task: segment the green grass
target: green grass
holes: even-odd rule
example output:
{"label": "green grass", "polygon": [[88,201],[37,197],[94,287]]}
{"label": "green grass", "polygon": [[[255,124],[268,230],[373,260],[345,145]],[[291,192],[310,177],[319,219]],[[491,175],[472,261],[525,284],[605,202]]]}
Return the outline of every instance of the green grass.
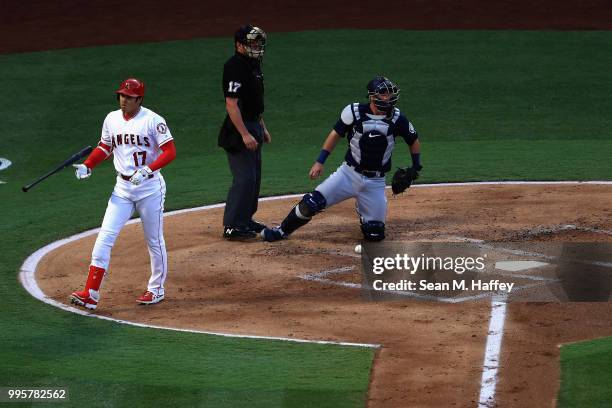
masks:
{"label": "green grass", "polygon": [[362,404],[368,379],[367,375],[372,357],[370,350],[355,348],[226,338],[129,327],[58,312],[47,316],[47,322],[24,325],[2,339],[3,348],[12,354],[3,356],[2,384],[9,386],[37,385],[42,386],[67,386],[74,405],[83,400],[92,400],[95,406],[139,406],[146,401],[155,401],[154,406],[229,406],[233,407],[268,406],[266,401],[273,401],[272,406],[327,406],[354,406]]}
{"label": "green grass", "polygon": [[[148,84],[145,105],[163,115],[175,137],[179,158],[164,171],[168,186],[167,210],[223,201],[230,179],[225,156],[216,146],[216,135],[224,114],[221,87],[221,66],[233,51],[229,38],[77,49],[0,56],[0,124],[0,156],[10,159],[14,165],[0,174],[0,209],[0,260],[0,361],[0,384],[68,384],[75,399],[94,393],[101,405],[128,405],[146,395],[161,401],[171,398],[187,405],[292,407],[309,405],[360,406],[366,391],[372,352],[357,349],[228,339],[130,328],[71,315],[33,300],[15,279],[21,262],[36,249],[59,238],[99,225],[115,178],[109,162],[98,167],[91,179],[79,183],[69,170],[54,176],[24,195],[19,188],[86,144],[96,144],[105,113],[116,108],[113,91],[128,75],[142,78]],[[611,179],[612,84],[610,78],[612,32],[552,32],[428,31],[332,31],[271,34],[264,66],[266,78],[266,122],[275,140],[264,151],[263,195],[307,191],[317,184],[305,176],[325,137],[345,104],[364,99],[366,82],[376,74],[383,73],[402,86],[400,105],[422,136],[424,168],[420,182],[517,179],[560,180]],[[327,174],[343,159],[344,144],[328,159]],[[406,146],[399,144],[394,157],[396,165],[409,163]],[[79,368],[94,365],[95,377],[83,376]],[[143,377],[140,367],[155,366],[157,372]]]}
{"label": "green grass", "polygon": [[612,373],[610,369],[612,365],[612,338],[605,338],[592,341],[564,345],[561,350],[562,386],[559,395],[559,407],[563,408],[576,407],[609,407],[612,400]]}

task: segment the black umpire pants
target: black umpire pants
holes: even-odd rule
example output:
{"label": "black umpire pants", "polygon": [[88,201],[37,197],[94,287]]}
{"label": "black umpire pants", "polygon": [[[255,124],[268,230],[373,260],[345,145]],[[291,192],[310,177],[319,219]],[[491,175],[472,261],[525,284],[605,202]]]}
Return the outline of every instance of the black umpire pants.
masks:
{"label": "black umpire pants", "polygon": [[232,184],[228,192],[223,220],[224,226],[241,227],[246,227],[257,210],[261,183],[261,169],[262,165],[261,152],[263,141],[263,128],[259,122],[246,121],[245,125],[249,131],[258,142],[258,146],[255,151],[251,151],[245,148],[237,152],[227,152],[229,167],[233,177]]}

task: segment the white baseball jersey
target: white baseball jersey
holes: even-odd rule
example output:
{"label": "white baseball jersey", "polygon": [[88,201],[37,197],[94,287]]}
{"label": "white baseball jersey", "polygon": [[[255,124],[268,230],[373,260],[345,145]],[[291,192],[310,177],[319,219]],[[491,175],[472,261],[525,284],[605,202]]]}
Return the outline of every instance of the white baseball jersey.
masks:
{"label": "white baseball jersey", "polygon": [[139,169],[154,162],[162,152],[159,147],[173,139],[170,131],[162,117],[149,109],[141,107],[139,112],[133,117],[128,120],[124,119],[122,111],[118,110],[110,112],[105,119],[102,128],[101,143],[111,147],[114,156],[113,160],[116,171],[122,175],[130,176]]}
{"label": "white baseball jersey", "polygon": [[166,185],[164,179],[159,171],[154,172],[153,177],[144,181],[139,185],[135,185],[121,176],[131,176],[139,169],[154,162],[162,152],[160,146],[172,140],[172,136],[163,118],[145,107],[141,107],[139,113],[126,121],[121,110],[110,112],[105,119],[102,130],[101,143],[111,148],[110,153],[114,154],[114,166],[118,174],[117,181],[109,202],[92,254],[92,265],[107,270],[110,264],[111,250],[122,228],[135,211],[140,215],[151,260],[151,276],[146,290],[158,295],[164,295],[164,284],[167,274],[167,255],[163,233],[163,214],[166,190]]}

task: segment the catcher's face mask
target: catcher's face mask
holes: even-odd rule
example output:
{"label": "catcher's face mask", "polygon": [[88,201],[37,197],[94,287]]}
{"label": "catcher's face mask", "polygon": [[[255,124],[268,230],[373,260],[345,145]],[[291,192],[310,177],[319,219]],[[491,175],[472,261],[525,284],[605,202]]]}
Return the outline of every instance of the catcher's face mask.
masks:
{"label": "catcher's face mask", "polygon": [[248,57],[256,59],[261,59],[264,55],[267,37],[265,32],[261,28],[248,25],[240,28],[236,34],[236,41],[243,45],[245,50],[245,53]]}
{"label": "catcher's face mask", "polygon": [[382,76],[378,76],[368,83],[367,89],[368,91],[368,96],[374,104],[376,108],[387,115],[391,114],[399,98],[400,90],[397,86],[388,79]]}

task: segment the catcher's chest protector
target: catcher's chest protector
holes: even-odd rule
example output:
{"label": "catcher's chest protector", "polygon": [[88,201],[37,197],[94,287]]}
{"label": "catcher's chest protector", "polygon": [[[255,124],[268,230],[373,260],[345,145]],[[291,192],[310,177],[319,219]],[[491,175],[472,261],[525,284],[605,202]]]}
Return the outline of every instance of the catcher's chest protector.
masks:
{"label": "catcher's chest protector", "polygon": [[393,114],[390,118],[382,115],[375,115],[368,113],[369,109],[367,104],[360,104],[354,103],[352,107],[354,118],[353,126],[348,135],[349,145],[349,150],[346,156],[347,163],[351,165],[360,165],[363,169],[375,170],[385,172],[389,169],[391,156],[395,143],[395,125],[400,116],[399,110],[395,109]]}

